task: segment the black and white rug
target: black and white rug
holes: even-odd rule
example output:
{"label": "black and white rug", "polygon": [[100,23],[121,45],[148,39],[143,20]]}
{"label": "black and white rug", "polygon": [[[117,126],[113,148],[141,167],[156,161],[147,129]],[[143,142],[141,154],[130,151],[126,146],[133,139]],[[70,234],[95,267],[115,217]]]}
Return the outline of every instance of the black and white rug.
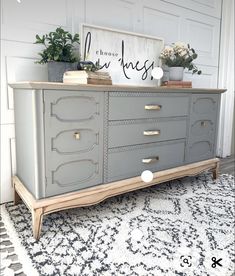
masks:
{"label": "black and white rug", "polygon": [[15,242],[25,273],[30,276],[41,275],[117,276],[121,275],[130,276],[173,276],[177,275],[186,276],[233,276],[235,255],[234,248],[234,177],[230,175],[221,175],[218,180],[213,181],[209,172],[196,177],[189,177],[173,181],[123,195],[111,198],[95,206],[67,210],[52,214],[44,217],[42,231],[40,240],[36,242],[32,236],[31,223],[31,214],[23,203],[15,206],[11,203],[6,204],[2,209],[2,217],[10,236]]}

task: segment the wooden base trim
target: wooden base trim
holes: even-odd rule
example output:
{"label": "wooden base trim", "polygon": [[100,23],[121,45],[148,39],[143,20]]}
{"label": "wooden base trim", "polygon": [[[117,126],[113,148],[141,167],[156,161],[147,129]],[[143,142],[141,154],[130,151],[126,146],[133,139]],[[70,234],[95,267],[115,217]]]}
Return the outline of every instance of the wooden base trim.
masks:
{"label": "wooden base trim", "polygon": [[182,177],[196,175],[206,170],[212,170],[214,179],[218,177],[219,161],[218,157],[210,160],[203,161],[174,168],[162,171],[156,172],[153,175],[153,180],[148,183],[143,182],[140,176],[123,180],[105,184],[99,185],[95,187],[84,189],[76,192],[68,193],[64,195],[55,196],[43,199],[37,200],[34,197],[26,188],[16,175],[13,178],[13,183],[15,198],[14,203],[17,204],[20,197],[30,210],[32,214],[33,234],[35,239],[39,239],[43,216],[50,213],[66,209],[85,206],[94,205],[110,197],[114,196],[135,190],[147,187],[172,180]]}

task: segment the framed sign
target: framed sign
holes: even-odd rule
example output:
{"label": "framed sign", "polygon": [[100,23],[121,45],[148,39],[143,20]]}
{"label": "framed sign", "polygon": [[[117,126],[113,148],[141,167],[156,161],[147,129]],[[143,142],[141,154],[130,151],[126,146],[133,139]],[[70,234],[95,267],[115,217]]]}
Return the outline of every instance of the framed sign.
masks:
{"label": "framed sign", "polygon": [[151,76],[151,72],[154,67],[159,66],[159,56],[164,44],[164,40],[161,38],[154,37],[136,33],[128,32],[85,24],[81,24],[81,49],[82,59],[91,61],[94,63],[99,62],[102,71],[108,71],[112,78],[113,84],[126,84],[150,86],[156,85],[156,81]]}

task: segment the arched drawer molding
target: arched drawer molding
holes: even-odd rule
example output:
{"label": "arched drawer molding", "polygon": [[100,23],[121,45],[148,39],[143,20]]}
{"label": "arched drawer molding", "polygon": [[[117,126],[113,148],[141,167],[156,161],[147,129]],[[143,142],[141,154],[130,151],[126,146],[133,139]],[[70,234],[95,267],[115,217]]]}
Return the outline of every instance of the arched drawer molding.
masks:
{"label": "arched drawer molding", "polygon": [[214,157],[213,156],[213,145],[211,141],[208,141],[205,140],[201,141],[197,141],[193,143],[189,146],[189,161],[192,162],[200,160],[203,160]]}
{"label": "arched drawer molding", "polygon": [[195,121],[191,126],[191,131],[192,135],[196,137],[212,135],[210,134],[213,133],[214,129],[214,123],[210,120],[197,120],[199,121]]}
{"label": "arched drawer molding", "polygon": [[45,195],[49,196],[77,190],[102,183],[103,177],[103,130],[103,93],[77,91],[57,90],[59,91],[44,90],[45,111],[44,115],[45,125],[45,142],[46,182],[46,188]]}
{"label": "arched drawer molding", "polygon": [[70,190],[70,191],[77,190],[94,185],[100,183],[96,181],[99,171],[99,163],[91,159],[85,159],[83,160],[77,160],[61,164],[53,171],[51,171],[51,177],[48,181],[46,191],[47,196],[55,195],[55,194]]}
{"label": "arched drawer molding", "polygon": [[74,129],[71,129],[59,132],[56,136],[51,138],[52,150],[62,154],[72,154],[90,151],[97,145],[98,145],[98,140],[99,134],[95,131],[92,129],[86,128],[78,128]]}
{"label": "arched drawer molding", "polygon": [[191,99],[190,110],[189,131],[187,144],[186,151],[186,162],[193,162],[197,160],[203,160],[211,158],[215,155],[215,150],[216,138],[217,126],[218,114],[220,99],[219,95],[214,94],[214,95],[207,94],[198,94],[192,95]]}
{"label": "arched drawer molding", "polygon": [[93,119],[96,114],[98,114],[99,106],[98,102],[96,101],[94,97],[90,96],[76,95],[65,95],[65,94],[61,97],[56,97],[54,101],[51,102],[51,116],[56,118],[58,120],[63,122],[64,121],[68,122],[79,121],[88,120]]}

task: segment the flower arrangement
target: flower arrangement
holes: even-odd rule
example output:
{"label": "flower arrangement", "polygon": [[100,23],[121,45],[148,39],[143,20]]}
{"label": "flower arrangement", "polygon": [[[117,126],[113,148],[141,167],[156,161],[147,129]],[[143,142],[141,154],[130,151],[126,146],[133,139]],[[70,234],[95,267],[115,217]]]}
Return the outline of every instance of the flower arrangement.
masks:
{"label": "flower arrangement", "polygon": [[190,45],[183,42],[177,42],[172,44],[172,46],[165,46],[160,55],[160,59],[161,59],[163,64],[167,65],[169,67],[179,67],[188,68],[189,72],[191,69],[193,74],[196,73],[199,75],[202,73],[196,66],[193,62],[197,57],[198,56],[193,48],[190,48]]}

